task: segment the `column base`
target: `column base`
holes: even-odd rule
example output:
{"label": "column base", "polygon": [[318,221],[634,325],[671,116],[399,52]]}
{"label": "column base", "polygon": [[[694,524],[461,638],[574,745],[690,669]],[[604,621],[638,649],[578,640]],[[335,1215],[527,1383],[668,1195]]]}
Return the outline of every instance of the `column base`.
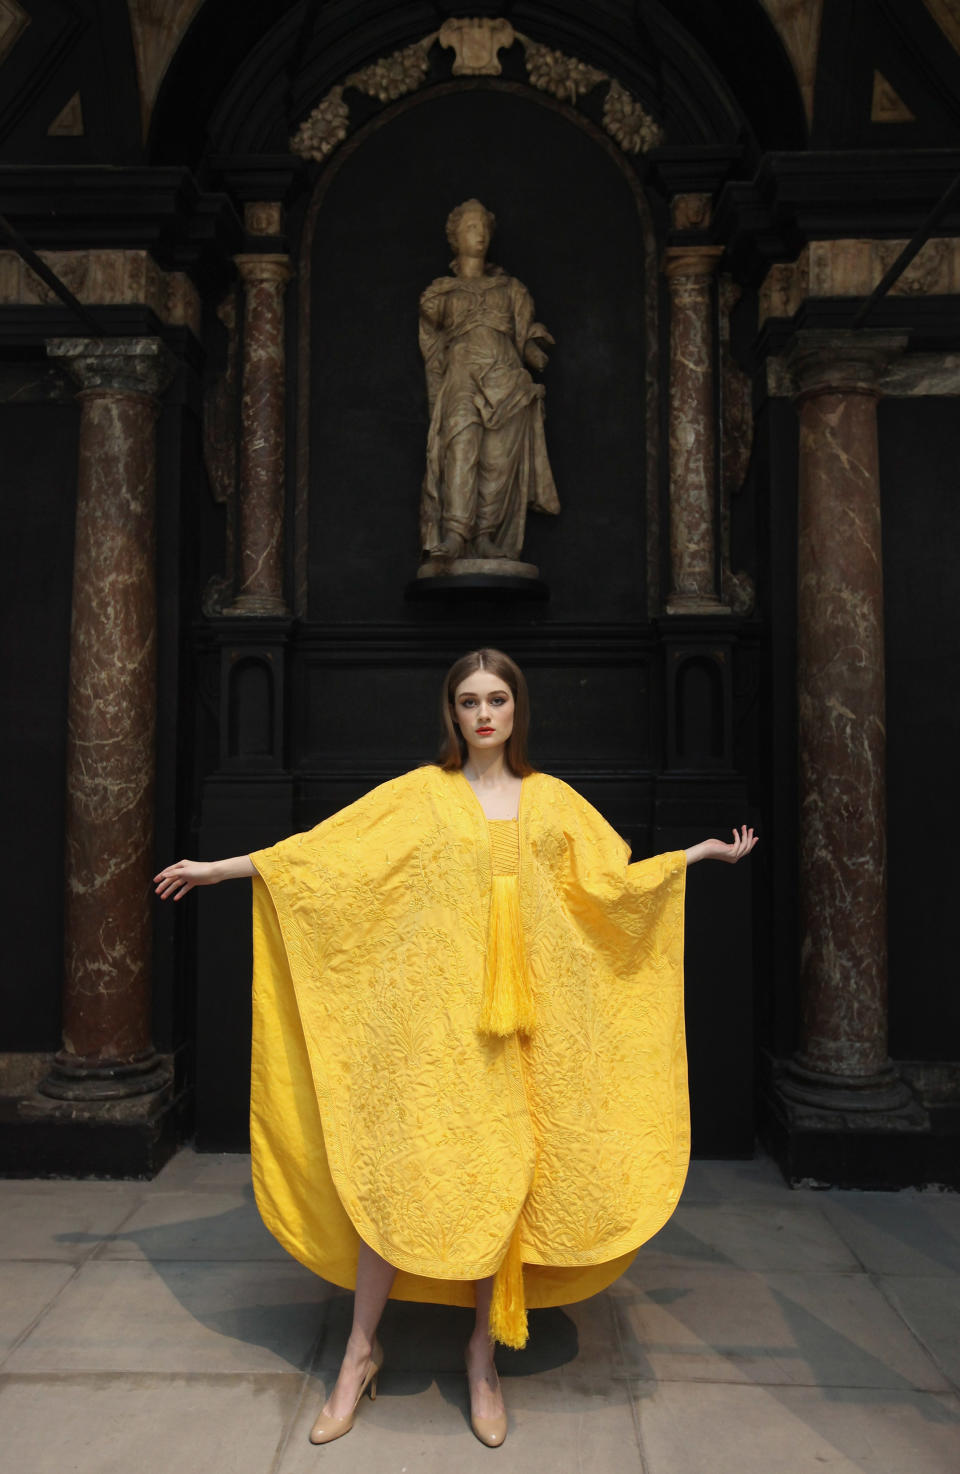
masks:
{"label": "column base", "polygon": [[[187,1134],[187,1093],[172,1084],[172,1061],[165,1061],[167,1082],[159,1089],[131,1097],[99,1101],[54,1099],[40,1093],[39,1080],[52,1064],[50,1057],[0,1056],[0,1176],[24,1178],[63,1177],[125,1179],[150,1179],[159,1172]],[[4,1066],[12,1062],[17,1067],[13,1079]]]}
{"label": "column base", "polygon": [[278,597],[254,594],[241,594],[222,612],[226,616],[255,616],[286,617],[290,614],[283,599]]}
{"label": "column base", "polygon": [[860,1077],[835,1075],[809,1069],[795,1058],[787,1063],[779,1080],[779,1088],[784,1097],[799,1105],[826,1112],[854,1113],[899,1111],[913,1103],[913,1094],[889,1063],[877,1073]]}
{"label": "column base", "polygon": [[[815,1090],[811,1085],[808,1098],[797,1099],[794,1092],[806,1092],[805,1082],[796,1078],[791,1062],[766,1059],[761,1089],[759,1136],[792,1185],[888,1190],[937,1184],[960,1188],[960,1153],[956,1153],[956,1142],[932,1127],[930,1113],[890,1070],[903,1091],[885,1097],[900,1104],[865,1106],[866,1097],[833,1082],[814,1100]],[[874,1099],[882,1099],[889,1083],[875,1088]]]}
{"label": "column base", "polygon": [[93,1059],[76,1056],[62,1051],[55,1056],[49,1073],[39,1086],[40,1093],[50,1098],[71,1101],[100,1101],[129,1098],[158,1092],[169,1086],[171,1078],[170,1064],[151,1049],[128,1060]]}
{"label": "column base", "polygon": [[714,597],[689,594],[674,594],[669,596],[665,606],[665,614],[670,615],[733,615],[732,608]]}

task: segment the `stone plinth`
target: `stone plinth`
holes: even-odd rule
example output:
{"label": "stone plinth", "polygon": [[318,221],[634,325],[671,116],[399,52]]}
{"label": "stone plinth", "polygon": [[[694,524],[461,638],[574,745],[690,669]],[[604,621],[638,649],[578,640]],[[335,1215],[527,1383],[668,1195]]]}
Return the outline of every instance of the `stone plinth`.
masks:
{"label": "stone plinth", "polygon": [[438,559],[426,561],[420,565],[416,575],[418,579],[429,579],[448,576],[488,575],[494,577],[537,579],[540,571],[536,565],[513,559],[479,558],[466,557],[444,562]]}

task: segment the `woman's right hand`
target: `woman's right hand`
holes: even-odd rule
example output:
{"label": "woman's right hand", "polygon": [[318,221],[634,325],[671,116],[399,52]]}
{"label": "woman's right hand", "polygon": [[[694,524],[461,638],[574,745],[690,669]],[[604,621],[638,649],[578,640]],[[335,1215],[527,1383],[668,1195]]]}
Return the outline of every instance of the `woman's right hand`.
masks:
{"label": "woman's right hand", "polygon": [[219,883],[220,875],[216,873],[216,866],[214,862],[203,862],[188,860],[182,860],[166,867],[154,877],[157,895],[164,900],[170,899],[179,900],[196,886],[203,886]]}

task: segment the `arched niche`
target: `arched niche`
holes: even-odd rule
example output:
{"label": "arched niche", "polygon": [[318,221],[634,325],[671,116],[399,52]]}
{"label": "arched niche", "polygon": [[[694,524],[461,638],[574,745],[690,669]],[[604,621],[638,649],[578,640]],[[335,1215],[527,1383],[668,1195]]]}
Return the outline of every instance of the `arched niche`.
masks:
{"label": "arched niche", "polygon": [[678,771],[702,772],[712,769],[730,769],[732,762],[731,688],[730,653],[721,646],[701,648],[685,643],[671,649],[668,660],[667,685],[667,761],[669,767]]}
{"label": "arched niche", "polygon": [[444,223],[450,209],[465,198],[479,196],[499,218],[490,258],[524,282],[534,295],[537,314],[558,340],[545,373],[548,446],[563,509],[558,519],[530,514],[524,555],[539,564],[552,592],[547,618],[629,621],[645,618],[655,591],[658,545],[657,272],[653,230],[636,174],[610,140],[571,110],[519,84],[486,82],[433,88],[397,103],[352,137],[321,172],[303,223],[298,268],[296,564],[300,611],[319,621],[392,620],[404,613],[403,592],[418,563],[417,518],[427,427],[426,393],[417,337],[418,295],[433,278],[449,272]]}

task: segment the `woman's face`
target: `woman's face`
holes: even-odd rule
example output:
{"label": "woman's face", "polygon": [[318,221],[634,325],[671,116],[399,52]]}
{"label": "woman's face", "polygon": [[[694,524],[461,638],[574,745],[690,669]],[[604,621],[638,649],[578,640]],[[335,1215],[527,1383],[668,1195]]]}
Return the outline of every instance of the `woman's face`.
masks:
{"label": "woman's face", "polygon": [[499,677],[487,670],[477,670],[462,681],[454,692],[453,717],[469,748],[484,751],[504,745],[511,734],[513,728],[515,705],[509,686]]}
{"label": "woman's face", "polygon": [[486,216],[479,211],[471,210],[462,216],[457,227],[456,236],[459,255],[471,257],[483,257],[489,245],[489,232]]}

